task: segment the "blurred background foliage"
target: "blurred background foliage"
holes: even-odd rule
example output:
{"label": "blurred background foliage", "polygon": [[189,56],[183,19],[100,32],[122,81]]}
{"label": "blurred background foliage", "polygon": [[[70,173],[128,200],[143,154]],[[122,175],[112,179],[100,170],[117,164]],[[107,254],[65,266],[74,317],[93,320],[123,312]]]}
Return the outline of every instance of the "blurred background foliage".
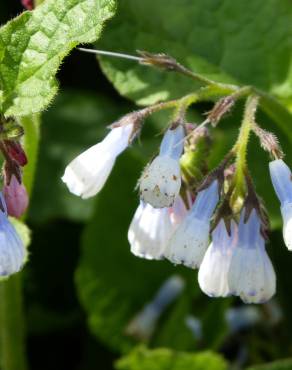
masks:
{"label": "blurred background foliage", "polygon": [[[279,205],[272,190],[268,174],[267,155],[261,151],[255,139],[251,140],[249,154],[251,170],[259,193],[264,199],[271,216],[273,231],[268,249],[277,273],[277,295],[271,302],[257,306],[244,305],[236,299],[211,299],[201,294],[197,282],[197,272],[163,262],[141,260],[131,255],[127,239],[127,229],[138,203],[138,198],[134,188],[143,167],[157,149],[161,131],[168,121],[168,114],[161,113],[148,120],[140,141],[119,158],[107,184],[96,198],[84,201],[70,194],[60,179],[67,163],[79,153],[102,138],[108,125],[140,104],[147,104],[193,91],[196,86],[185,77],[149,69],[131,62],[101,58],[101,67],[94,57],[75,50],[65,61],[58,74],[60,89],[58,96],[42,115],[41,140],[37,173],[28,220],[32,232],[31,255],[25,270],[25,307],[27,318],[27,345],[31,369],[82,370],[102,369],[133,370],[219,370],[243,368],[270,370],[292,369],[292,315],[291,272],[292,256],[284,247],[279,229],[280,217]],[[117,15],[106,25],[102,39],[94,46],[108,50],[133,53],[136,49],[168,53],[195,70],[219,81],[253,85],[276,96],[288,109],[292,108],[292,3],[288,0],[255,0],[251,2],[227,0],[178,0],[144,1],[124,0],[119,2]],[[164,281],[173,274],[181,276],[185,283],[184,291],[162,315],[150,339],[146,341],[136,339],[125,332],[129,322],[153,297]],[[233,143],[237,134],[243,108],[239,105],[212,133],[213,144],[209,160],[210,167],[216,165]],[[292,129],[260,112],[258,121],[278,135],[291,167],[291,154]],[[23,10],[18,0],[7,0],[0,3],[0,19],[2,25]],[[202,113],[208,111],[212,104],[198,104],[190,113],[189,120],[202,120]],[[276,361],[270,365],[261,364]]]}

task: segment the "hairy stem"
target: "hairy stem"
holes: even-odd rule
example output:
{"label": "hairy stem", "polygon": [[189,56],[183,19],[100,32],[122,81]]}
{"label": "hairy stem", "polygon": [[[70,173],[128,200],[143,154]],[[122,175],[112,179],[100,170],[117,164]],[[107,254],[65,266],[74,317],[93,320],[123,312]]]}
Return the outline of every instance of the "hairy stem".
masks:
{"label": "hairy stem", "polygon": [[232,198],[234,202],[239,198],[243,198],[245,193],[245,176],[247,164],[246,165],[247,147],[250,133],[254,124],[255,114],[257,108],[258,102],[258,97],[252,94],[247,100],[243,119],[238,138],[232,151],[236,154],[236,170],[234,178],[234,185],[235,189]]}

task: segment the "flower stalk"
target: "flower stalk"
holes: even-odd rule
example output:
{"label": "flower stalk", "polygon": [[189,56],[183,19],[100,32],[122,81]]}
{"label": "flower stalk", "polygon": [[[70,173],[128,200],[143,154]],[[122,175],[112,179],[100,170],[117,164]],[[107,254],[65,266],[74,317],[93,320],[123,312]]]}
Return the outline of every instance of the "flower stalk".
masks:
{"label": "flower stalk", "polygon": [[248,141],[254,122],[255,113],[257,108],[258,102],[258,97],[254,95],[247,98],[243,121],[239,133],[238,138],[232,150],[236,156],[236,169],[234,177],[234,192],[232,196],[232,204],[238,201],[242,202],[246,191],[245,180],[245,175],[247,166],[246,161]]}

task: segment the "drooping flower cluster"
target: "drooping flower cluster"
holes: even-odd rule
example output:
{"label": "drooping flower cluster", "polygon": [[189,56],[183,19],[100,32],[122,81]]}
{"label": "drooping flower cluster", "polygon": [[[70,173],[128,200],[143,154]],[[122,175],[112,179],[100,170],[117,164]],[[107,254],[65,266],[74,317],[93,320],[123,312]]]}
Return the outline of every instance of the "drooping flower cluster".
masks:
{"label": "drooping flower cluster", "polygon": [[[129,228],[128,237],[132,253],[138,257],[149,259],[167,259],[176,265],[181,264],[193,269],[199,269],[198,280],[202,291],[213,297],[238,296],[244,303],[261,303],[270,299],[276,292],[276,276],[265,246],[268,228],[268,222],[263,203],[256,193],[245,160],[243,160],[250,131],[254,132],[259,138],[263,148],[273,154],[276,159],[270,163],[271,176],[277,194],[280,200],[284,224],[284,238],[288,249],[292,249],[292,186],[290,170],[279,157],[281,152],[274,135],[260,128],[255,122],[257,98],[251,97],[247,102],[242,126],[236,144],[219,165],[210,172],[206,171],[206,158],[199,156],[203,140],[207,143],[210,139],[208,130],[204,127],[194,128],[180,117],[172,122],[162,138],[159,153],[145,168],[138,182],[140,201]],[[119,154],[126,149],[141,128],[145,109],[128,115],[122,120],[111,126],[111,130],[103,141],[90,148],[76,158],[68,165],[62,178],[71,192],[84,198],[97,194],[105,183]],[[205,122],[217,123],[222,116],[235,103],[229,98],[217,103]]]}

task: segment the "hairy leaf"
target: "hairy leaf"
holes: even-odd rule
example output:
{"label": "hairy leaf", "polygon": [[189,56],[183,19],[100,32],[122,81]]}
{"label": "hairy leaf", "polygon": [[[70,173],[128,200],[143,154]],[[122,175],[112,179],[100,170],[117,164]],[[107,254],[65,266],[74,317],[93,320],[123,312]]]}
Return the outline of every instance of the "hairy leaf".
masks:
{"label": "hairy leaf", "polygon": [[56,93],[58,87],[55,75],[64,57],[79,43],[93,42],[99,38],[104,22],[113,15],[115,8],[115,0],[48,0],[31,12],[25,12],[5,25],[0,30],[0,110],[6,115],[26,115],[44,110]]}

